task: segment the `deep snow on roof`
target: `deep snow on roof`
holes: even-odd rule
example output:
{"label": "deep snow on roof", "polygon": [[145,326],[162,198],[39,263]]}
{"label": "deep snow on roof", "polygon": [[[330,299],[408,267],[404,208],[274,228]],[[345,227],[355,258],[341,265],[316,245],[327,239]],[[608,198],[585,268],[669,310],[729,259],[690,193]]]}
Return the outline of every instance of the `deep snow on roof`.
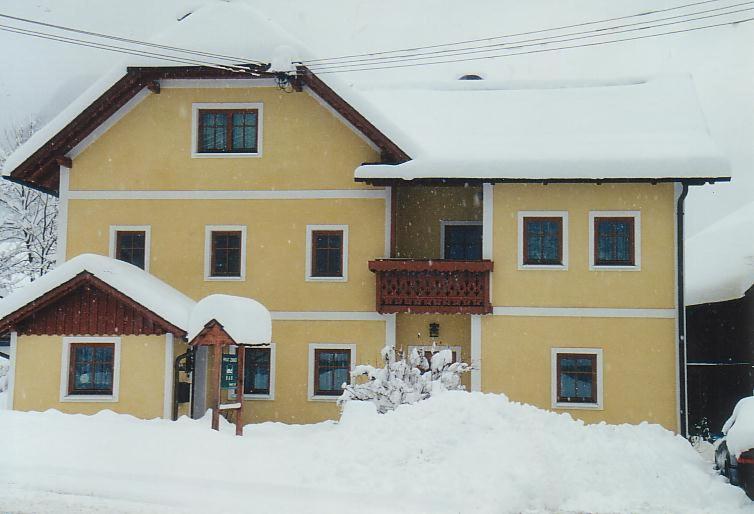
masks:
{"label": "deep snow on roof", "polygon": [[[356,178],[398,178],[407,179],[448,177],[457,178],[550,179],[586,178],[592,179],[639,178],[729,177],[729,165],[710,137],[689,76],[675,75],[613,83],[489,83],[485,81],[458,81],[415,86],[375,87],[359,91],[378,112],[379,120],[387,120],[384,131],[412,156],[411,161],[398,165],[365,165],[358,168]],[[400,127],[400,132],[391,129],[391,125]]]}
{"label": "deep snow on roof", "polygon": [[190,316],[188,332],[188,340],[192,341],[201,331],[208,322],[215,320],[222,325],[226,333],[238,344],[269,344],[271,340],[272,325],[270,312],[260,303],[249,298],[220,294],[212,294],[199,301],[193,309]]}
{"label": "deep snow on roof", "polygon": [[192,299],[144,270],[125,262],[94,254],[81,254],[64,263],[20,289],[0,301],[0,319],[1,319],[30,303],[57,287],[69,281],[82,272],[88,272],[177,327],[187,331],[189,314],[195,303]]}
{"label": "deep snow on roof", "polygon": [[685,246],[687,255],[686,262],[686,303],[689,305],[730,300],[741,298],[754,283],[754,206],[753,201],[718,221],[704,230],[687,239]]}

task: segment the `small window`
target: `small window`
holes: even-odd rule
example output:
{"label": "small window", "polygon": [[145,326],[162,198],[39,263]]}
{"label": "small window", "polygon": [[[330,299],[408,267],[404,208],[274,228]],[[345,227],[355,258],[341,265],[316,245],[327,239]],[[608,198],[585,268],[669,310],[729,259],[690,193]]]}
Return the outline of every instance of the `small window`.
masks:
{"label": "small window", "polygon": [[211,254],[210,277],[241,277],[242,255],[242,249],[243,237],[241,231],[213,231],[211,234]]}
{"label": "small window", "polygon": [[446,222],[442,224],[443,244],[443,258],[451,260],[481,260],[482,256],[482,225],[477,223],[460,223]]}
{"label": "small window", "polygon": [[563,265],[563,217],[523,217],[523,265]]}
{"label": "small window", "polygon": [[271,348],[247,348],[244,363],[244,395],[269,395],[271,390]]}
{"label": "small window", "polygon": [[249,154],[258,153],[258,131],[259,111],[255,109],[198,109],[198,137],[197,148],[199,153],[232,153]]}
{"label": "small window", "polygon": [[113,343],[70,343],[68,395],[112,395],[114,379],[114,359],[115,349]]}
{"label": "small window", "polygon": [[594,266],[635,266],[635,217],[594,217]]}
{"label": "small window", "polygon": [[343,392],[342,384],[346,383],[350,383],[351,359],[351,349],[314,349],[314,394],[318,396],[340,396]]}
{"label": "small window", "polygon": [[557,357],[557,403],[597,404],[597,355],[592,353],[588,354],[581,354],[559,353]]}
{"label": "small window", "polygon": [[314,230],[312,233],[312,264],[311,277],[343,277],[343,230]]}
{"label": "small window", "polygon": [[116,233],[116,239],[115,258],[122,261],[132,264],[142,269],[145,269],[146,248],[146,231],[134,231],[118,230]]}

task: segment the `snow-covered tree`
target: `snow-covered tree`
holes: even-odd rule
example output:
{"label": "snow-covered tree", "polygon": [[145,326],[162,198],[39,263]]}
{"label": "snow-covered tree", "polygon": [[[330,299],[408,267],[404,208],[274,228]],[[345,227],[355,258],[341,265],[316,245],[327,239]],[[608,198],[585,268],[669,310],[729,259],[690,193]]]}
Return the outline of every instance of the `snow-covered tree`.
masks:
{"label": "snow-covered tree", "polygon": [[[6,295],[21,284],[33,280],[53,268],[55,258],[57,229],[56,222],[58,207],[56,198],[27,187],[4,180],[0,180],[0,296]],[[31,136],[36,129],[36,121],[30,120],[5,131],[0,138],[0,168],[10,153]]]}
{"label": "snow-covered tree", "polygon": [[[432,350],[432,354],[429,360],[414,348],[407,353],[402,351],[397,354],[394,346],[385,346],[381,353],[384,364],[380,369],[370,365],[357,365],[351,374],[353,383],[344,386],[344,392],[338,399],[339,406],[349,401],[370,401],[376,404],[378,412],[383,413],[393,410],[402,404],[411,404],[427,398],[439,392],[449,390],[462,390],[461,375],[471,370],[471,366],[465,363],[453,361],[452,351],[448,349],[437,351]],[[356,381],[362,376],[367,380]]]}

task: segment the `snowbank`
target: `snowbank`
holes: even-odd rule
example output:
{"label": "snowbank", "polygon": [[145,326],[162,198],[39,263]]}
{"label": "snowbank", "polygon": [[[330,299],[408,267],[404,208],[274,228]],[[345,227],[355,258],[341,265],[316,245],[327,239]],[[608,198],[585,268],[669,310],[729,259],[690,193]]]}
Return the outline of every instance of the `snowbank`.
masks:
{"label": "snowbank", "polygon": [[221,324],[228,335],[238,344],[269,344],[271,340],[272,327],[271,316],[268,310],[260,303],[248,298],[219,294],[214,294],[204,298],[196,304],[190,315],[188,334],[188,341],[193,340],[201,331],[207,323],[214,319]]}
{"label": "snowbank", "polygon": [[731,416],[726,422],[723,427],[723,432],[726,436],[727,444],[729,451],[737,456],[743,452],[748,450],[754,448],[754,397],[748,397],[742,399],[737,403]]}
{"label": "snowbank", "polygon": [[270,423],[246,426],[244,438],[210,431],[208,420],[146,421],[106,412],[89,417],[52,412],[38,413],[0,412],[0,432],[10,436],[10,450],[0,460],[0,504],[7,510],[29,508],[22,501],[56,492],[63,507],[48,512],[79,512],[83,502],[134,502],[126,507],[110,508],[107,512],[219,512],[263,512],[330,513],[342,510],[350,512],[454,513],[563,512],[624,513],[692,513],[751,512],[751,504],[740,489],[727,485],[685,440],[655,425],[584,425],[569,417],[510,402],[502,395],[449,392],[384,415],[375,414],[374,407],[352,404],[340,423],[327,422],[305,426]]}

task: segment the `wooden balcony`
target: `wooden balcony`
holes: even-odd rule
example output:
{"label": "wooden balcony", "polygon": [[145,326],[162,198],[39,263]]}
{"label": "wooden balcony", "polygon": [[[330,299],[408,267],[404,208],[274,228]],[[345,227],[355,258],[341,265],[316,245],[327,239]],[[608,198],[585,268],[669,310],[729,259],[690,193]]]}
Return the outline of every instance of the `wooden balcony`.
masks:
{"label": "wooden balcony", "polygon": [[487,314],[493,312],[490,300],[490,273],[493,268],[493,262],[489,260],[467,261],[441,260],[381,259],[369,262],[369,269],[376,274],[376,310],[382,314],[403,312],[418,313],[442,313]]}

